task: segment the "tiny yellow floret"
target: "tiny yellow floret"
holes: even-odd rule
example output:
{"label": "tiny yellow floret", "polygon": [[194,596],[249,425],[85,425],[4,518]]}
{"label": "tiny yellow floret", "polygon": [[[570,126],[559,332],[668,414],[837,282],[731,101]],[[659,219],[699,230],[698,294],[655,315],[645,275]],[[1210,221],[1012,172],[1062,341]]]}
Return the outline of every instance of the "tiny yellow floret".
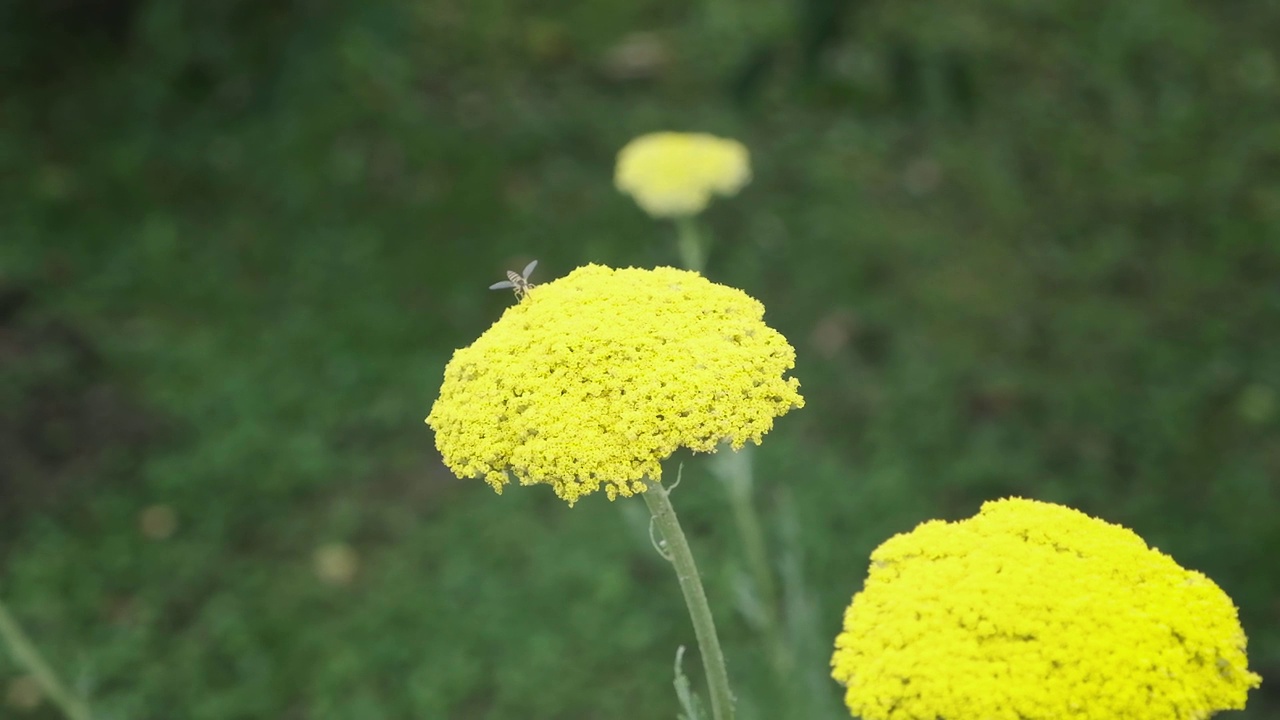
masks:
{"label": "tiny yellow floret", "polygon": [[545,483],[570,504],[603,486],[610,499],[645,491],[644,478],[660,479],[660,462],[681,447],[709,453],[724,441],[739,449],[749,440],[758,444],[777,416],[804,405],[795,379],[784,376],[794,365],[795,351],[783,336],[763,323],[764,306],[739,290],[710,282],[697,273],[670,268],[620,270],[589,264],[560,279],[537,285],[470,346],[457,351],[446,367],[441,391],[426,421],[435,431],[437,446],[450,469],[461,477],[482,477],[499,493],[513,475],[521,485]]}
{"label": "tiny yellow floret", "polygon": [[1259,686],[1261,678],[1247,669],[1246,640],[1231,599],[1206,576],[1183,568],[1127,529],[1055,504],[1013,498],[985,503],[977,516],[958,522],[929,521],[882,544],[872,555],[869,576],[846,612],[832,661],[834,678],[846,687],[846,704],[853,715],[869,720],[1199,720],[1225,709],[1243,709],[1248,690]]}
{"label": "tiny yellow floret", "polygon": [[651,216],[665,218],[695,215],[705,209],[713,194],[729,197],[736,194],[750,179],[749,155],[744,145],[736,141],[699,133],[660,132],[640,136],[629,143],[619,152],[615,172],[615,185],[621,191],[630,195]]}

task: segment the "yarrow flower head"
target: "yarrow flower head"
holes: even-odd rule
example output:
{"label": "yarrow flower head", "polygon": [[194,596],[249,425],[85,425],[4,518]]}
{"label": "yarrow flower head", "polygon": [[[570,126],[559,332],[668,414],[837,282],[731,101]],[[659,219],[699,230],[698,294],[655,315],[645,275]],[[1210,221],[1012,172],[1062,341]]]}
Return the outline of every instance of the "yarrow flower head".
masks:
{"label": "yarrow flower head", "polygon": [[1203,574],[1184,569],[1128,530],[1063,506],[1021,499],[986,502],[977,516],[954,523],[931,521],[885,542],[872,554],[870,576],[847,610],[832,661],[834,678],[847,687],[846,703],[853,714],[868,720],[1055,720],[1072,719],[1178,720],[1207,718],[1219,710],[1244,708],[1247,692],[1261,680],[1247,669],[1246,640],[1230,598]]}
{"label": "yarrow flower head", "polygon": [[740,142],[699,133],[658,132],[641,136],[628,143],[619,153],[615,171],[615,185],[621,191],[632,195],[641,208],[654,217],[678,217],[694,215],[705,209],[713,194],[732,197],[751,179],[747,149]]}
{"label": "yarrow flower head", "polygon": [[794,365],[795,352],[783,336],[763,323],[764,306],[741,291],[710,282],[696,273],[671,268],[618,270],[589,264],[558,280],[536,286],[470,346],[457,351],[447,366],[441,392],[426,421],[435,431],[437,445],[447,465],[461,477],[482,476],[499,493],[512,475],[523,485],[545,483],[570,504],[603,486],[610,499],[645,491],[644,478],[660,479],[660,462],[681,447],[708,453],[726,440],[738,449],[749,440],[758,444],[778,416],[803,405],[796,379],[783,377]]}

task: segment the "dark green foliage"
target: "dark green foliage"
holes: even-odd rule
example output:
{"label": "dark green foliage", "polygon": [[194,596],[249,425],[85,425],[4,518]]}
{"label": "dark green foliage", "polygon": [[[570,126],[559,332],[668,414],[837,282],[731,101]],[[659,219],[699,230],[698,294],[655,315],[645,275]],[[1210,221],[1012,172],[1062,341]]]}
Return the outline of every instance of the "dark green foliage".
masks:
{"label": "dark green foliage", "polygon": [[[1013,494],[1064,502],[1132,528],[1183,564],[1212,576],[1240,605],[1254,665],[1266,682],[1243,717],[1275,717],[1280,666],[1280,523],[1280,64],[1272,36],[1280,11],[1268,2],[990,3],[810,3],[809,16],[778,13],[770,3],[705,3],[682,14],[663,4],[585,4],[537,16],[509,1],[400,3],[385,1],[339,7],[321,3],[127,3],[126,33],[48,26],[47,8],[7,6],[50,38],[88,31],[87,56],[3,38],[4,59],[27,68],[0,101],[0,266],[1,592],[67,676],[86,687],[105,718],[548,718],[675,717],[670,659],[691,637],[675,581],[626,506],[591,497],[570,511],[543,488],[513,488],[502,497],[442,470],[423,422],[451,349],[471,341],[512,299],[484,289],[520,260],[536,257],[544,280],[584,263],[674,264],[673,228],[653,223],[611,187],[613,153],[634,134],[662,128],[708,130],[740,138],[752,149],[756,180],[736,199],[716,202],[704,220],[716,237],[707,274],[756,295],[797,349],[807,408],[783,419],[758,454],[758,492],[798,627],[811,606],[819,628],[797,631],[797,685],[814,682],[837,708],[838,687],[822,681],[830,639],[877,543],[930,517],[967,517],[986,499]],[[735,610],[728,568],[742,561],[719,488],[694,460],[676,496],[715,604],[745,719],[792,717],[755,639]],[[652,29],[667,55],[643,81],[616,79],[602,60],[627,32]],[[330,541],[350,544],[362,561],[351,586],[327,587],[312,572],[313,551]],[[139,529],[138,513],[155,503],[173,506],[180,522],[173,538],[151,541]],[[14,671],[0,654],[0,684]]]}

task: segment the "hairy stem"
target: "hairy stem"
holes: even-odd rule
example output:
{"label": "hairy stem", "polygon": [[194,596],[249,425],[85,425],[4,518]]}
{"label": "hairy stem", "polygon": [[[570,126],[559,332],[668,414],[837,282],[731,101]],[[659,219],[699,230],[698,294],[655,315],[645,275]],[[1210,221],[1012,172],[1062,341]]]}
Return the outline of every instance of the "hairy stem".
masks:
{"label": "hairy stem", "polygon": [[669,498],[668,490],[659,483],[650,481],[643,496],[664,541],[665,556],[674,566],[693,624],[708,684],[713,718],[717,720],[731,720],[733,716],[733,697],[730,690],[727,672],[711,612],[692,553]]}

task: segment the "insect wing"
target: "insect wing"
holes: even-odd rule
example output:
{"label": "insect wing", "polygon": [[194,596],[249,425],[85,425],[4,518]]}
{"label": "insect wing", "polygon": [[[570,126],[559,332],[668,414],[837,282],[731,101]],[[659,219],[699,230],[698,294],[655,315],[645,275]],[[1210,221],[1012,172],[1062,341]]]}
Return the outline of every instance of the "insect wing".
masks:
{"label": "insect wing", "polygon": [[535,268],[539,261],[535,259],[528,264],[524,269],[521,275],[526,281],[530,275]]}
{"label": "insect wing", "polygon": [[512,282],[508,280],[504,280],[493,284],[489,286],[489,289],[496,290],[514,288],[515,286]]}

